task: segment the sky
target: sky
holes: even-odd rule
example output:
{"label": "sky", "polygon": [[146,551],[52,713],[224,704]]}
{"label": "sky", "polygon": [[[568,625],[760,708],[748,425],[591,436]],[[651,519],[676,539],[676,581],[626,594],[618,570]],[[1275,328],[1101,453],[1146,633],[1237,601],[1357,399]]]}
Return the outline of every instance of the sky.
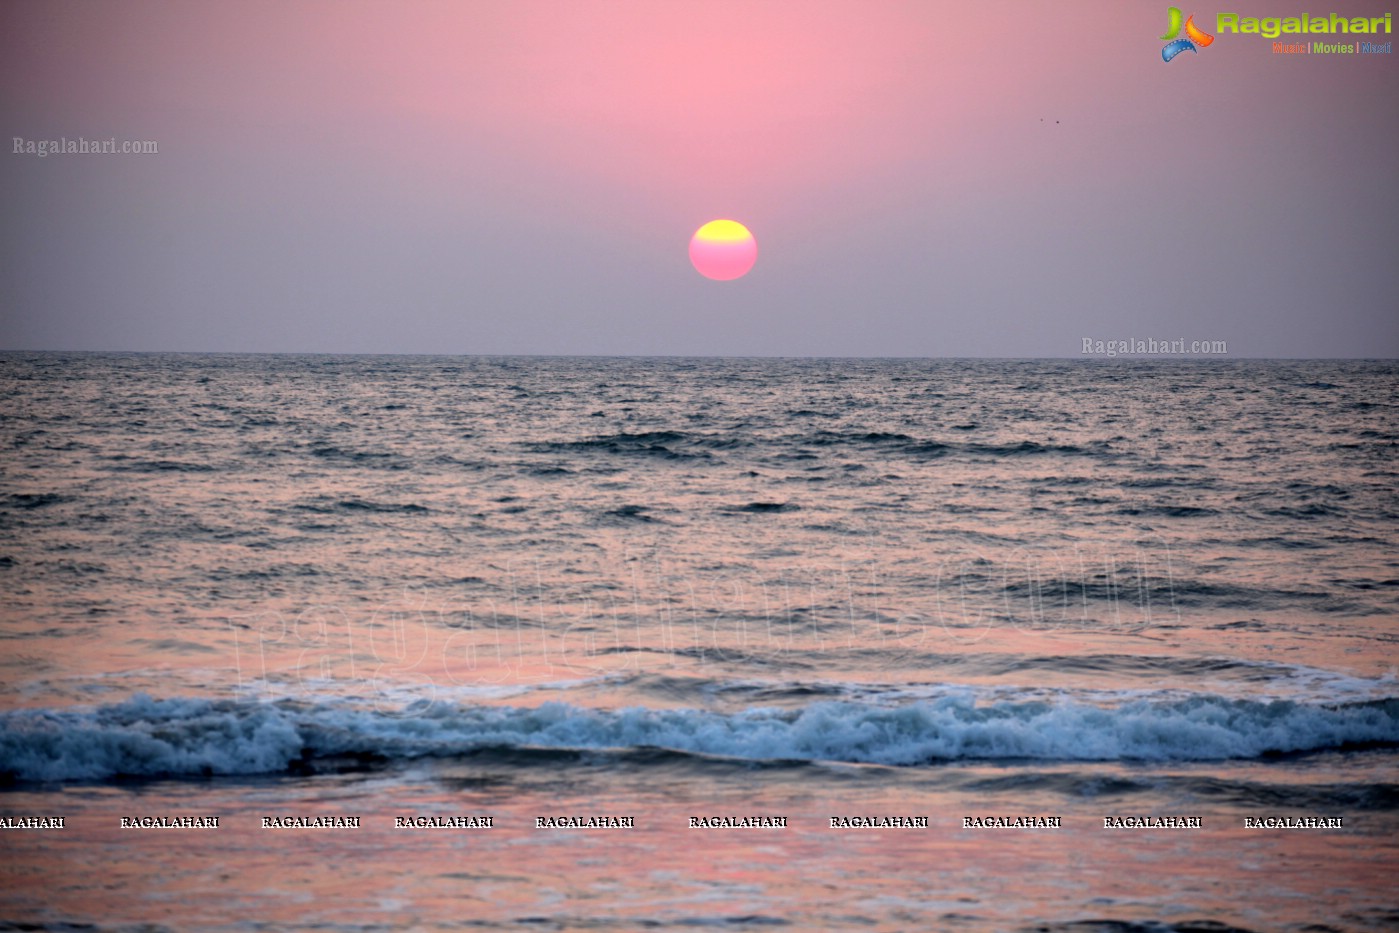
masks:
{"label": "sky", "polygon": [[[1393,54],[1275,54],[1268,38],[1216,32],[1215,8],[1182,7],[1216,41],[1164,63],[1165,2],[660,0],[112,2],[7,0],[0,8],[0,192],[0,349],[380,353],[964,357],[1080,357],[1084,339],[1225,340],[1229,357],[1399,357],[1399,59]],[[688,262],[690,235],[716,217],[744,222],[759,243],[754,270],[730,283],[706,280]],[[1240,0],[1228,9],[1243,16],[1391,13],[1382,0]],[[156,153],[30,154],[31,141],[154,141]]]}

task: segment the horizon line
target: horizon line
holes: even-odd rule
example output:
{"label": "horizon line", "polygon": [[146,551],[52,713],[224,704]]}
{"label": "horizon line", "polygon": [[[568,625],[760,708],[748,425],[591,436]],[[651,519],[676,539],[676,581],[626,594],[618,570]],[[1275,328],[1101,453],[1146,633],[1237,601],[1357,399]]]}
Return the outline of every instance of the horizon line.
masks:
{"label": "horizon line", "polygon": [[410,357],[427,358],[602,359],[765,360],[954,361],[966,360],[1027,362],[1048,360],[1094,362],[1142,361],[1208,362],[1212,363],[1272,361],[1303,362],[1399,362],[1399,356],[1360,357],[1338,356],[1258,356],[1227,354],[1148,354],[1118,353],[1112,357],[1101,353],[1054,356],[948,355],[937,356],[899,355],[742,354],[484,352],[356,351],[316,350],[200,350],[132,349],[12,348],[0,347],[0,355],[9,356],[23,354],[222,356]]}

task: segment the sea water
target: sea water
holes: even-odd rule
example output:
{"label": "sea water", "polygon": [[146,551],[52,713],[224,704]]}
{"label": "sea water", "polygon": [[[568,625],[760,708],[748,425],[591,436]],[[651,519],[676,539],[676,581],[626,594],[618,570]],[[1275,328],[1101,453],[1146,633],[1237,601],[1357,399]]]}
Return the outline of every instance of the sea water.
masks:
{"label": "sea water", "polygon": [[[1399,924],[1399,625],[1399,369],[1391,362],[642,359],[9,353],[0,356],[0,809],[6,817],[64,817],[63,830],[3,829],[0,918],[41,926],[231,930],[784,928],[807,930],[1380,930]],[[219,817],[218,829],[123,829],[122,818]],[[264,828],[285,818],[358,818],[358,828]],[[544,819],[628,817],[629,828],[555,828]],[[476,829],[398,826],[423,816],[475,818]],[[906,826],[831,826],[848,817],[903,818]]]}

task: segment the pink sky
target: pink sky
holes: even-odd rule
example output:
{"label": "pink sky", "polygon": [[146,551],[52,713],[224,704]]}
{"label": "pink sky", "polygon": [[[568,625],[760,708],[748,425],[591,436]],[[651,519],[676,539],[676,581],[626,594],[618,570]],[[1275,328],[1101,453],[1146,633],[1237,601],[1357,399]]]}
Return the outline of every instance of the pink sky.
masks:
{"label": "pink sky", "polygon": [[[65,161],[7,154],[5,180],[29,231],[18,240],[0,346],[500,352],[848,353],[854,305],[862,309],[860,353],[1073,355],[1079,335],[1178,333],[1234,339],[1244,355],[1354,355],[1363,347],[1399,350],[1393,320],[1398,72],[1393,55],[1305,60],[1273,55],[1266,39],[1229,36],[1167,65],[1159,57],[1166,7],[1145,3],[660,2],[93,4],[60,1],[6,5],[3,114],[11,136],[157,139],[160,155]],[[693,276],[684,248],[699,223],[727,215],[753,228],[763,255],[753,274],[724,294]],[[1327,319],[1316,308],[1342,283],[1353,299]],[[1287,16],[1288,4],[1242,3],[1237,12]],[[1168,286],[1194,284],[1192,310]],[[1335,10],[1374,13],[1373,4],[1335,3]],[[1187,9],[1208,31],[1215,11]]]}

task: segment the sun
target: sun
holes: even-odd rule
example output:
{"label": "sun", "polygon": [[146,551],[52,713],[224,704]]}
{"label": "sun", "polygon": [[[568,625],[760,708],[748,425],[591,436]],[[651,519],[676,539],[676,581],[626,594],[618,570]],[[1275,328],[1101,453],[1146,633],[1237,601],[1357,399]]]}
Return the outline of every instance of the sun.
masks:
{"label": "sun", "polygon": [[748,273],[754,265],[757,254],[757,243],[750,231],[741,223],[727,219],[718,219],[706,223],[697,230],[690,241],[689,250],[690,259],[696,270],[708,278],[721,281],[737,279]]}

